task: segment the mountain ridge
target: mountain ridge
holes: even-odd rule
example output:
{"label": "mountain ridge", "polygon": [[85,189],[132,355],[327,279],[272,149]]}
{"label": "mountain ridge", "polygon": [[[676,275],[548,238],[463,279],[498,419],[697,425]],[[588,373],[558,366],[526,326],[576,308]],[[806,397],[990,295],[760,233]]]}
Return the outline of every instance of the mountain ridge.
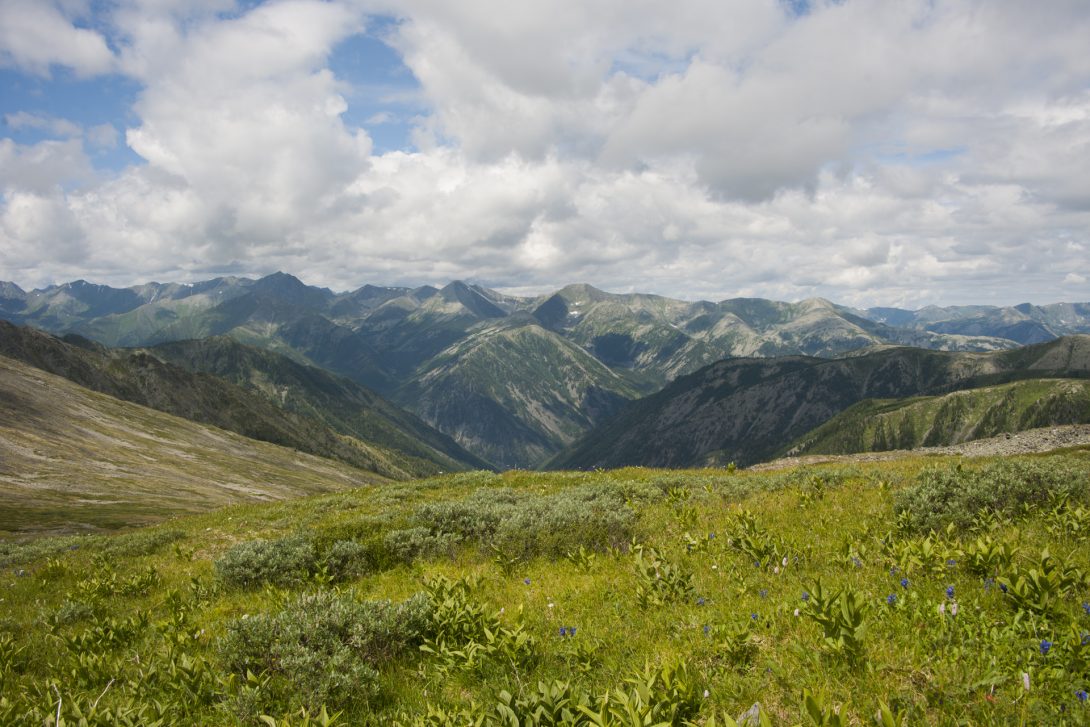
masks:
{"label": "mountain ridge", "polygon": [[[751,298],[688,302],[645,293],[610,293],[581,282],[538,296],[512,296],[458,279],[444,286],[392,287],[365,285],[345,293],[309,286],[290,274],[278,273],[258,279],[218,278],[193,285],[153,283],[124,289],[67,284],[0,298],[0,316],[62,334],[72,332],[111,346],[136,347],[222,335],[337,374],[389,397],[478,456],[508,466],[533,468],[571,443],[570,423],[591,428],[616,402],[654,393],[673,380],[724,358],[796,355],[845,356],[856,350],[893,345],[955,350],[1003,350],[1022,345],[997,333],[1023,338],[1064,333],[1090,332],[1090,303],[1010,308],[976,306],[906,312],[896,308],[853,309],[816,297],[793,303]],[[474,346],[474,342],[496,341],[497,332],[509,337],[514,328],[525,328],[523,337],[538,360],[551,362],[552,369],[533,364],[541,380],[555,382],[549,391],[531,381],[525,388],[535,394],[513,396],[493,377],[509,368],[510,346]],[[579,391],[600,391],[592,416],[586,416],[581,395],[566,393],[565,368],[574,356],[584,363],[569,370]],[[473,374],[449,363],[467,349],[476,350]],[[589,358],[606,367],[613,375],[603,376]],[[1025,320],[1037,321],[1031,336]]]}

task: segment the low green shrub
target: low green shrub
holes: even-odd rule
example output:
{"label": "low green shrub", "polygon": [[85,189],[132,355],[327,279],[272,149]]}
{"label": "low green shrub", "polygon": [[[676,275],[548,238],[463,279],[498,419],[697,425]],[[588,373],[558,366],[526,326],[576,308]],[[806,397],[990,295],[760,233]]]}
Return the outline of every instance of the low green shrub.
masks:
{"label": "low green shrub", "polygon": [[400,604],[384,601],[357,602],[351,596],[323,590],[298,595],[279,612],[244,617],[230,624],[219,648],[220,657],[230,671],[241,676],[251,673],[270,675],[279,681],[281,689],[277,696],[280,700],[313,709],[326,705],[337,706],[373,698],[378,692],[378,665],[422,643],[431,622],[432,607],[427,597],[420,594]]}
{"label": "low green shrub", "polygon": [[1074,501],[1086,501],[1090,486],[1085,470],[1062,458],[1055,457],[1032,460],[1014,459],[998,461],[979,468],[939,466],[926,468],[917,475],[915,484],[900,492],[895,501],[895,511],[905,516],[912,527],[924,531],[931,529],[940,530],[952,523],[962,527],[970,526],[982,511],[993,511],[1010,514],[1045,505],[1054,497],[1067,497]]}
{"label": "low green shrub", "polygon": [[481,489],[461,501],[426,504],[417,509],[412,518],[416,527],[398,536],[403,553],[419,548],[419,553],[436,552],[448,549],[456,542],[465,541],[494,546],[509,556],[524,558],[540,555],[561,556],[577,545],[600,550],[626,542],[632,537],[637,516],[627,504],[634,496],[650,499],[663,496],[655,487],[643,487],[637,494],[618,487],[587,486],[574,488],[562,493],[544,496],[496,488]]}
{"label": "low green shrub", "polygon": [[257,587],[264,584],[287,585],[301,583],[313,570],[317,561],[317,552],[310,542],[297,536],[274,540],[262,539],[244,542],[233,546],[214,562],[216,574],[227,585],[243,588]]}
{"label": "low green shrub", "polygon": [[382,540],[386,550],[393,559],[400,562],[408,563],[419,557],[433,557],[439,555],[453,555],[456,548],[461,541],[461,536],[454,533],[433,533],[426,527],[414,527],[405,529],[389,531]]}

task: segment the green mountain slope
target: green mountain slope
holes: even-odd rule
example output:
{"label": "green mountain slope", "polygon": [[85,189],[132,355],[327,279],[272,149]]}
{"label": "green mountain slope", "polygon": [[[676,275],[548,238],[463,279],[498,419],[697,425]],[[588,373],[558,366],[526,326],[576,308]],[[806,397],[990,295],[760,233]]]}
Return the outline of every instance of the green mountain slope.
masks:
{"label": "green mountain slope", "polygon": [[373,392],[351,381],[311,366],[306,366],[272,352],[240,344],[227,337],[220,336],[197,340],[162,344],[146,350],[153,356],[191,371],[213,374],[263,396],[285,410],[320,421],[339,433],[395,450],[416,460],[414,468],[417,474],[430,474],[441,469],[448,471],[489,468],[489,464],[466,451],[451,439]]}
{"label": "green mountain slope", "polygon": [[480,452],[500,466],[517,467],[538,464],[576,438],[582,432],[614,413],[637,393],[623,379],[579,347],[534,324],[493,326],[479,331],[431,359],[425,371],[396,393],[396,400],[411,404],[425,420],[453,436],[468,449]]}
{"label": "green mountain slope", "polygon": [[201,423],[216,426],[255,439],[289,447],[318,456],[330,457],[359,468],[397,479],[404,479],[418,473],[440,471],[446,462],[432,463],[341,434],[319,421],[282,409],[269,400],[212,375],[191,372],[141,351],[109,350],[86,341],[78,346],[37,331],[0,321],[0,354],[19,360],[99,392]]}
{"label": "green mountain slope", "polygon": [[236,503],[286,499],[385,481],[374,473],[193,422],[99,393],[5,356],[0,356],[0,533],[33,533],[126,527],[162,520],[176,515],[200,512]]}
{"label": "green mountain slope", "polygon": [[990,353],[955,353],[906,348],[895,348],[833,360],[798,357],[724,360],[674,382],[659,393],[635,402],[551,461],[550,468],[579,468],[635,465],[678,467],[734,461],[742,465],[761,461],[857,402],[871,398],[896,398],[939,393],[1030,378],[1090,376],[1090,336],[1073,336],[1016,350]]}
{"label": "green mountain slope", "polygon": [[782,453],[787,455],[838,454],[948,445],[1045,426],[1090,423],[1090,382],[1079,380],[1052,379],[1026,381],[954,392],[942,396],[920,397],[898,400],[866,400],[856,404],[800,438]]}

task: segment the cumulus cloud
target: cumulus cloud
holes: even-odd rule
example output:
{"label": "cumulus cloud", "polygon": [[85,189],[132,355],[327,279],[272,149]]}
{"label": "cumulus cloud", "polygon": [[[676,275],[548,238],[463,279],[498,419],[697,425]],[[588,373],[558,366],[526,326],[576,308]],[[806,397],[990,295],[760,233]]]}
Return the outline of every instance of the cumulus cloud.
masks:
{"label": "cumulus cloud", "polygon": [[[116,51],[97,68],[116,68],[142,85],[123,139],[145,162],[97,178],[79,144],[106,149],[119,142],[115,124],[64,134],[56,119],[14,110],[7,125],[40,128],[63,138],[28,146],[1,140],[0,274],[30,285],[81,268],[78,276],[125,284],[152,277],[189,279],[225,270],[259,273],[284,268],[314,283],[345,289],[367,282],[415,284],[465,278],[525,293],[583,280],[610,289],[716,299],[739,295],[793,299],[821,295],[855,305],[1088,299],[1090,200],[1085,171],[1090,167],[1090,14],[1081,0],[1058,0],[1044,9],[1013,0],[814,1],[802,16],[780,0],[696,0],[678,5],[646,0],[527,2],[408,0],[271,0],[253,7],[224,0],[119,0],[107,20]],[[419,82],[424,113],[412,122],[416,148],[375,154],[366,130],[348,125],[348,85],[328,68],[336,44],[366,29],[374,12],[396,18],[383,35]],[[8,62],[39,73],[56,63],[97,73],[46,42],[36,59],[1,46]],[[45,14],[76,32],[77,4],[42,4],[21,23]],[[363,126],[402,123],[396,115],[369,111]],[[1,13],[23,5],[3,0]]]}
{"label": "cumulus cloud", "polygon": [[91,29],[76,26],[67,12],[79,10],[79,3],[54,3],[47,0],[3,0],[0,4],[0,65],[16,66],[40,75],[47,75],[53,65],[68,67],[79,75],[88,76],[109,72],[114,64],[114,57],[102,35]]}

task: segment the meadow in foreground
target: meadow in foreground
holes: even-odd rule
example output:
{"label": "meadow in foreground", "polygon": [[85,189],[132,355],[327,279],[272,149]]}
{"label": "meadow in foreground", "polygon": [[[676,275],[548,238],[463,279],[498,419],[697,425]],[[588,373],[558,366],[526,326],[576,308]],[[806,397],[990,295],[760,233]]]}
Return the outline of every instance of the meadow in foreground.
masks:
{"label": "meadow in foreground", "polygon": [[360,489],[272,505],[236,507],[117,535],[0,543],[0,724],[535,725],[729,725],[748,712],[754,724],[1090,724],[1090,451],[989,460],[923,459],[771,472],[623,470],[581,473],[475,473]]}

